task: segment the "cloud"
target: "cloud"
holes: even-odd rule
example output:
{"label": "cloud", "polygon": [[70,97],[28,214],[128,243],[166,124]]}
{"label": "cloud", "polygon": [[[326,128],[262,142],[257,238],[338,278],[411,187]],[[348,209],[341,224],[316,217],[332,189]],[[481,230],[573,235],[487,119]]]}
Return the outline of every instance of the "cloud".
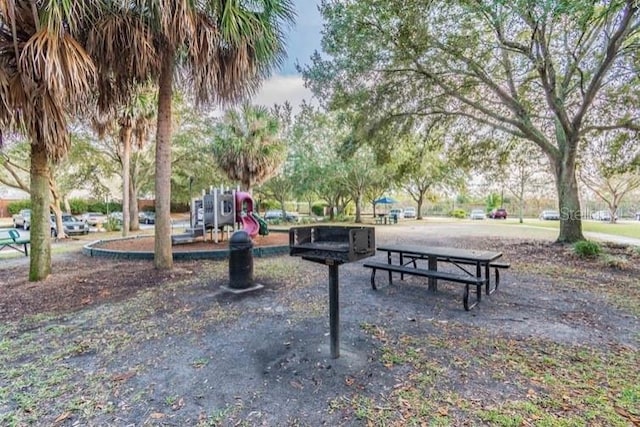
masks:
{"label": "cloud", "polygon": [[308,89],[304,87],[304,82],[301,76],[275,76],[264,82],[262,87],[258,93],[251,99],[252,104],[263,105],[267,107],[271,107],[275,104],[283,104],[286,100],[292,105],[294,114],[298,112],[300,104],[304,100],[315,105],[316,103],[312,98],[312,92]]}

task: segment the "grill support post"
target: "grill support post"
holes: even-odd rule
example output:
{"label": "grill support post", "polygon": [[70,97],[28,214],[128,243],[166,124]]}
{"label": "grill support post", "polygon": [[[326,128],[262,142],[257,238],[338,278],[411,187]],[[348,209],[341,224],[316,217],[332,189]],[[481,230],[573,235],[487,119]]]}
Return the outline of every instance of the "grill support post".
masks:
{"label": "grill support post", "polygon": [[329,266],[329,297],[330,331],[330,349],[331,357],[335,359],[340,357],[339,340],[339,263],[331,263]]}

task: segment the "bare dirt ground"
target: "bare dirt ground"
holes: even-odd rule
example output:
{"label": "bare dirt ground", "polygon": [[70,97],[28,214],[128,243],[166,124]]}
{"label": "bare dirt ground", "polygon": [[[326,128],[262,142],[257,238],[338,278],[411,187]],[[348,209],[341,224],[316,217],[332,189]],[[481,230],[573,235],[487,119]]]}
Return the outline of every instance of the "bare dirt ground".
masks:
{"label": "bare dirt ground", "polygon": [[498,237],[495,232],[453,227],[377,227],[377,243],[433,244],[502,251],[511,268],[502,275],[501,288],[469,313],[462,309],[460,285],[443,283],[434,295],[418,277],[373,291],[369,284],[370,271],[357,262],[340,267],[341,358],[329,358],[327,267],[287,256],[255,260],[255,277],[264,289],[239,296],[224,292],[228,267],[225,261],[193,261],[176,263],[172,271],[154,271],[152,263],[89,258],[74,250],[54,257],[54,274],[42,283],[26,281],[26,259],[0,267],[0,425],[161,425],[182,426],[235,425],[258,426],[309,425],[554,425],[566,419],[578,425],[640,425],[640,376],[636,367],[640,365],[640,254],[633,248],[607,244],[605,257],[583,260],[572,253],[571,248],[521,234]]}

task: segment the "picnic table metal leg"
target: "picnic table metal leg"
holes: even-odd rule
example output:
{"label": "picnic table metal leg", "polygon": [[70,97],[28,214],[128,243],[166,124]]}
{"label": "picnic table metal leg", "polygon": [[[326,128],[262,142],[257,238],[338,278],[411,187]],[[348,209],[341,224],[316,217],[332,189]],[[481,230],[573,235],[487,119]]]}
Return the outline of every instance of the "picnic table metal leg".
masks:
{"label": "picnic table metal leg", "polygon": [[[428,259],[428,269],[433,271],[437,271],[437,257],[433,256],[429,256]],[[429,277],[428,280],[428,289],[434,292],[437,291],[437,279],[433,277]]]}
{"label": "picnic table metal leg", "polygon": [[490,295],[492,292],[490,289],[490,267],[488,261],[485,265],[484,279],[485,278],[486,279],[486,283],[485,287],[486,291],[486,295]]}
{"label": "picnic table metal leg", "polygon": [[330,322],[330,353],[332,358],[339,358],[340,354],[339,343],[339,284],[338,265],[331,264],[333,265],[329,265],[329,300]]}
{"label": "picnic table metal leg", "polygon": [[[482,267],[480,262],[476,262],[476,277],[481,278],[483,278],[482,275]],[[481,301],[481,294],[482,284],[478,284],[477,287],[476,291],[477,295],[477,302]],[[483,281],[488,281],[488,276],[485,276]],[[488,262],[486,265],[488,266]]]}
{"label": "picnic table metal leg", "polygon": [[[388,271],[388,284],[391,285],[392,283],[392,272],[390,271]],[[392,264],[392,253],[390,252],[387,253],[388,260],[388,264]],[[400,257],[402,257],[402,254],[400,254]]]}

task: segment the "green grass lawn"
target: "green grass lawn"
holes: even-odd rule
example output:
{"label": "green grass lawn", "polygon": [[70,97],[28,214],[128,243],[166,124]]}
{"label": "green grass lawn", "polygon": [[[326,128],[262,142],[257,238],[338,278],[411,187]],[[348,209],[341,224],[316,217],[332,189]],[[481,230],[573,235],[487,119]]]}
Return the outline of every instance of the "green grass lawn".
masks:
{"label": "green grass lawn", "polygon": [[[611,224],[613,223],[594,221],[586,220],[582,222],[583,232],[593,232],[636,238],[640,238],[640,222],[628,222]],[[543,227],[553,229],[559,229],[559,221],[543,221],[536,219],[524,219],[524,225]],[[517,221],[515,222],[510,221],[506,224],[516,225],[520,225]]]}

